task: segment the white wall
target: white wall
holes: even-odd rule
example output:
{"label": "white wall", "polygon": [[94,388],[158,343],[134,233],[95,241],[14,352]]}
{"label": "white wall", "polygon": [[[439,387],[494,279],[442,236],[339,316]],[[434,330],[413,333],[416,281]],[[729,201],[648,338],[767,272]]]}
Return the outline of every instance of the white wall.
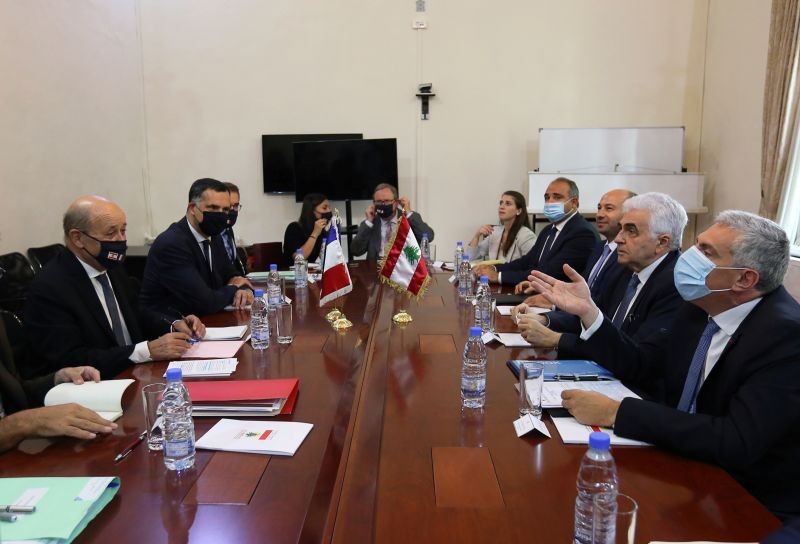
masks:
{"label": "white wall", "polygon": [[[537,128],[551,126],[649,126],[682,125],[686,127],[686,167],[699,168],[703,120],[703,161],[711,167],[714,121],[702,108],[707,28],[719,29],[719,43],[709,34],[709,58],[719,62],[755,64],[758,54],[725,55],[726,42],[753,12],[763,18],[764,9],[740,0],[726,10],[712,0],[710,23],[708,0],[568,0],[428,1],[427,30],[413,31],[414,0],[272,0],[268,2],[203,0],[181,1],[132,0],[55,2],[0,0],[0,180],[5,198],[1,199],[0,252],[49,243],[60,237],[58,224],[66,204],[79,193],[101,192],[119,201],[128,212],[130,243],[138,244],[182,215],[190,182],[205,175],[239,183],[245,206],[237,231],[247,242],[280,240],[286,224],[300,211],[292,197],[263,195],[260,150],[261,133],[363,132],[366,137],[397,137],[401,189],[436,231],[442,257],[458,239],[469,237],[478,224],[496,220],[496,200],[504,189],[526,191],[527,171],[537,166]],[[416,86],[425,80],[435,83],[430,120],[420,122]],[[749,31],[736,47],[766,47],[766,37]],[[717,117],[737,118],[742,104],[729,103]],[[743,146],[733,155],[753,153],[751,147]]]}

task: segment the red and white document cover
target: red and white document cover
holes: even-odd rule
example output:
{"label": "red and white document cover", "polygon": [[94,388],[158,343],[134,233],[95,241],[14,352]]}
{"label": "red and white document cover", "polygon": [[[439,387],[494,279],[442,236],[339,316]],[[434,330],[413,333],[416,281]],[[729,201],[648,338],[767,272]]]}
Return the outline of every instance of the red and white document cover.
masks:
{"label": "red and white document cover", "polygon": [[293,456],[313,427],[313,424],[297,422],[257,421],[222,419],[196,442],[196,448],[215,450]]}

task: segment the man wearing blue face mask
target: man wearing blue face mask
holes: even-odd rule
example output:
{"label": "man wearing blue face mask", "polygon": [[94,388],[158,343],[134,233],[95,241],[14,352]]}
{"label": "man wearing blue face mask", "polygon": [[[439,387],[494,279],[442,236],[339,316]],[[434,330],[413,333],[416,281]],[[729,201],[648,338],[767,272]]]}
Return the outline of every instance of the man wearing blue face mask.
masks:
{"label": "man wearing blue face mask", "polygon": [[178,358],[188,349],[190,334],[205,334],[203,324],[194,316],[187,317],[188,324],[181,320],[175,322],[175,332],[171,332],[171,324],[177,316],[168,317],[158,312],[137,307],[133,291],[123,268],[119,266],[124,260],[127,248],[125,214],[118,205],[102,197],[84,196],[72,203],[62,219],[66,249],[48,262],[31,286],[24,312],[25,329],[31,354],[29,360],[16,362],[20,372],[25,379],[41,376],[69,365],[88,363],[99,369],[104,379],[111,378],[132,363]]}
{"label": "man wearing blue face mask", "polygon": [[680,308],[670,330],[641,341],[637,347],[617,331],[592,302],[585,283],[572,269],[567,271],[572,283],[566,283],[536,272],[531,281],[551,302],[580,317],[583,328],[582,338],[595,359],[621,379],[638,385],[663,378],[665,389],[662,397],[646,400],[627,398],[620,403],[598,393],[573,390],[562,393],[563,404],[581,424],[613,426],[617,435],[649,442],[681,454],[721,466],[780,518],[800,517],[800,496],[796,487],[800,474],[800,306],[781,285],[789,263],[789,244],[785,231],[771,221],[739,210],[720,213],[711,227],[698,236],[696,244],[681,256],[673,269],[676,289],[687,302]]}
{"label": "man wearing blue face mask", "polygon": [[221,235],[228,227],[231,200],[228,188],[223,182],[204,177],[194,182],[190,188],[186,216],[173,224],[157,237],[148,254],[139,302],[144,306],[165,312],[176,311],[183,314],[193,313],[203,315],[219,312],[229,305],[242,309],[253,301],[252,286],[246,278],[238,275],[227,254]]}
{"label": "man wearing blue face mask", "polygon": [[432,243],[434,236],[434,230],[425,223],[419,213],[411,210],[410,202],[406,197],[398,198],[398,191],[392,184],[382,183],[375,187],[373,198],[373,204],[366,209],[366,218],[359,226],[357,234],[351,243],[350,252],[352,256],[360,256],[367,252],[367,260],[379,260],[384,254],[394,232],[396,231],[400,213],[404,213],[417,240],[421,241],[423,233],[428,235],[428,240]]}
{"label": "man wearing blue face mask", "polygon": [[559,278],[566,279],[561,268],[565,263],[580,271],[584,268],[595,243],[598,238],[596,232],[578,211],[579,203],[579,190],[574,181],[561,177],[552,181],[548,186],[544,195],[544,214],[551,223],[540,232],[532,249],[525,255],[512,261],[495,266],[484,265],[475,268],[474,272],[478,276],[486,275],[490,281],[507,285],[517,285],[524,281],[534,269]]}

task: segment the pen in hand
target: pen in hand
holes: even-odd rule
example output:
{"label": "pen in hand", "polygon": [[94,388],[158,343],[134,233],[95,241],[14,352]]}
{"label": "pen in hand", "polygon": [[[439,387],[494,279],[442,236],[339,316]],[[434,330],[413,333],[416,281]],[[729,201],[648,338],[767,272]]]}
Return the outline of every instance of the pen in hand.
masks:
{"label": "pen in hand", "polygon": [[146,438],[147,434],[147,430],[144,430],[138,437],[134,442],[127,447],[114,458],[114,463],[118,463],[125,458]]}

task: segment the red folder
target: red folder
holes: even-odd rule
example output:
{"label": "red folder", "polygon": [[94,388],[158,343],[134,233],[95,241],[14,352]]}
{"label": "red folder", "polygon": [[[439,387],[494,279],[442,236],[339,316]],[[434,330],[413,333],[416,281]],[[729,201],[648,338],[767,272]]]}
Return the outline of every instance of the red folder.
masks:
{"label": "red folder", "polygon": [[183,383],[188,389],[191,401],[204,402],[231,402],[254,401],[283,398],[287,399],[280,413],[285,414],[292,414],[299,390],[299,381],[296,377],[290,379],[238,380],[228,381],[188,381]]}

